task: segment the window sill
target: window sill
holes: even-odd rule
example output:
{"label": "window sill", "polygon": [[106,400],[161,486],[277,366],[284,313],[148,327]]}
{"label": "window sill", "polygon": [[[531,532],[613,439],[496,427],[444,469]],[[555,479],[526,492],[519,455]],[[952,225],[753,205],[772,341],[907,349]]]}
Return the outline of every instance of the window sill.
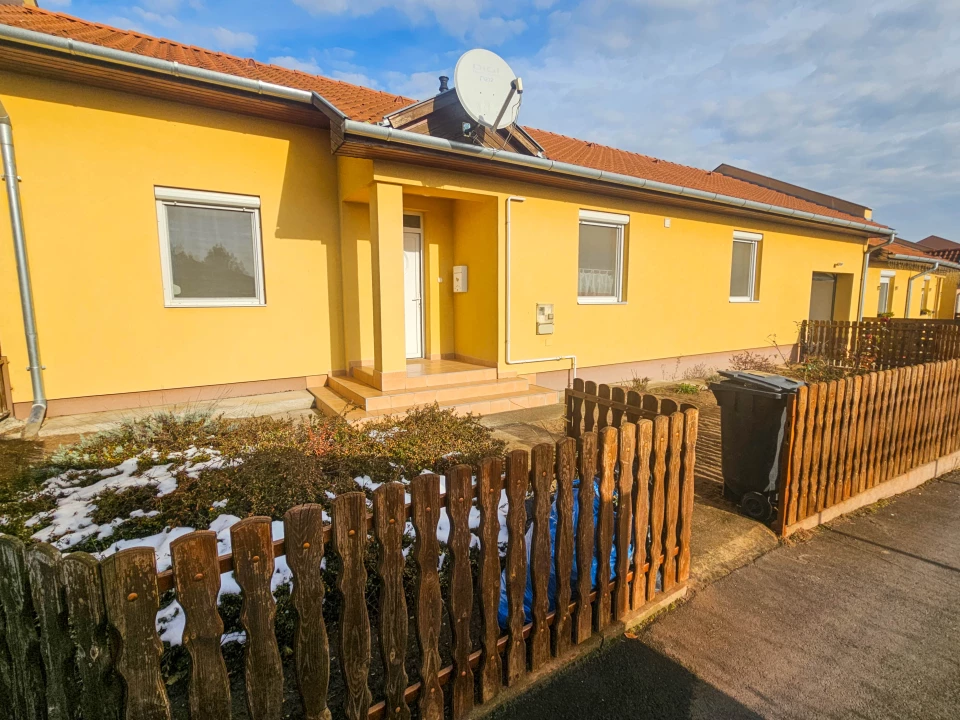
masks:
{"label": "window sill", "polygon": [[729,300],[730,303],[735,303],[752,304],[759,303],[759,300],[755,299],[747,298],[730,297]]}
{"label": "window sill", "polygon": [[611,299],[600,299],[578,298],[578,305],[627,305],[626,301]]}
{"label": "window sill", "polygon": [[172,309],[181,308],[233,308],[238,307],[255,308],[267,306],[265,302],[241,302],[219,301],[210,303],[196,302],[170,303],[165,303],[164,307]]}

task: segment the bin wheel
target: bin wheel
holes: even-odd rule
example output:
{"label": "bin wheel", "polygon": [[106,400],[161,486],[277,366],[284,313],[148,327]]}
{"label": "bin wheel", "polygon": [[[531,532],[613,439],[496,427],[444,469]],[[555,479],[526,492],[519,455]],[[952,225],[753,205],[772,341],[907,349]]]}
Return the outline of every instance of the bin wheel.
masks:
{"label": "bin wheel", "polygon": [[745,515],[753,519],[763,522],[769,521],[773,513],[773,507],[769,499],[766,495],[755,492],[748,492],[742,497],[740,505],[741,512]]}

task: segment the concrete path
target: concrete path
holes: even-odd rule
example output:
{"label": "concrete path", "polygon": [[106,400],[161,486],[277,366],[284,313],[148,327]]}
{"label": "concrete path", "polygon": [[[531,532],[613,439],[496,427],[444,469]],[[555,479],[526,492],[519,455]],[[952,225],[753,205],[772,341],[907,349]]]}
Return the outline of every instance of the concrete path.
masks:
{"label": "concrete path", "polygon": [[535,689],[494,716],[501,719],[552,720],[595,718],[784,718],[804,720],[815,718],[960,718],[960,473],[955,473],[901,497],[816,531],[810,540],[779,548],[695,594],[692,599],[646,628],[637,639],[621,640]]}

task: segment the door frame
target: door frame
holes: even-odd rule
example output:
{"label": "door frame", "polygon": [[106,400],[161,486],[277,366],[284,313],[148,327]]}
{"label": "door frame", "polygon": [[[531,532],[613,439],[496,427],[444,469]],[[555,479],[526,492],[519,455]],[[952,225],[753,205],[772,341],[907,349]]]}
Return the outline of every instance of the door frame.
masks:
{"label": "door frame", "polygon": [[[419,306],[420,322],[420,355],[416,357],[406,357],[407,360],[427,358],[426,337],[426,325],[425,270],[424,214],[420,211],[411,211],[403,210],[403,216],[416,216],[420,218],[420,228],[413,228],[403,227],[403,232],[417,233],[419,240],[419,278],[420,286],[419,290],[420,300]],[[404,326],[405,357],[406,355],[406,326]]]}

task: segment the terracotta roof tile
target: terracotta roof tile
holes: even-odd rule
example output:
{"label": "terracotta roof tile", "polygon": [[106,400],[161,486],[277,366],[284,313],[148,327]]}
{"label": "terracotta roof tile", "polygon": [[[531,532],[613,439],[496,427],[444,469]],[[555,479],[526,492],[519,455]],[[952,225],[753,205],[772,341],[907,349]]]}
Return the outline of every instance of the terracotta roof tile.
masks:
{"label": "terracotta roof tile", "polygon": [[781,207],[802,210],[826,216],[852,220],[883,227],[876,223],[748,182],[717,173],[665,161],[640,154],[597,144],[526,126],[526,131],[542,146],[550,159],[593,168],[755,201]]}
{"label": "terracotta roof tile", "polygon": [[68,38],[92,44],[256,80],[317,92],[351,118],[362,122],[376,122],[389,113],[415,102],[409,98],[302,72],[208,50],[80,19],[67,15],[35,8],[12,5],[0,5],[0,23],[51,35]]}
{"label": "terracotta roof tile", "polygon": [[[60,13],[14,5],[0,5],[0,23],[25,29],[211,70],[299,89],[315,91],[352,119],[363,122],[379,122],[386,115],[415,102],[409,98],[302,72],[208,50],[80,19]],[[544,149],[550,159],[759,202],[884,227],[876,223],[735,178],[533,128],[524,128]]]}

